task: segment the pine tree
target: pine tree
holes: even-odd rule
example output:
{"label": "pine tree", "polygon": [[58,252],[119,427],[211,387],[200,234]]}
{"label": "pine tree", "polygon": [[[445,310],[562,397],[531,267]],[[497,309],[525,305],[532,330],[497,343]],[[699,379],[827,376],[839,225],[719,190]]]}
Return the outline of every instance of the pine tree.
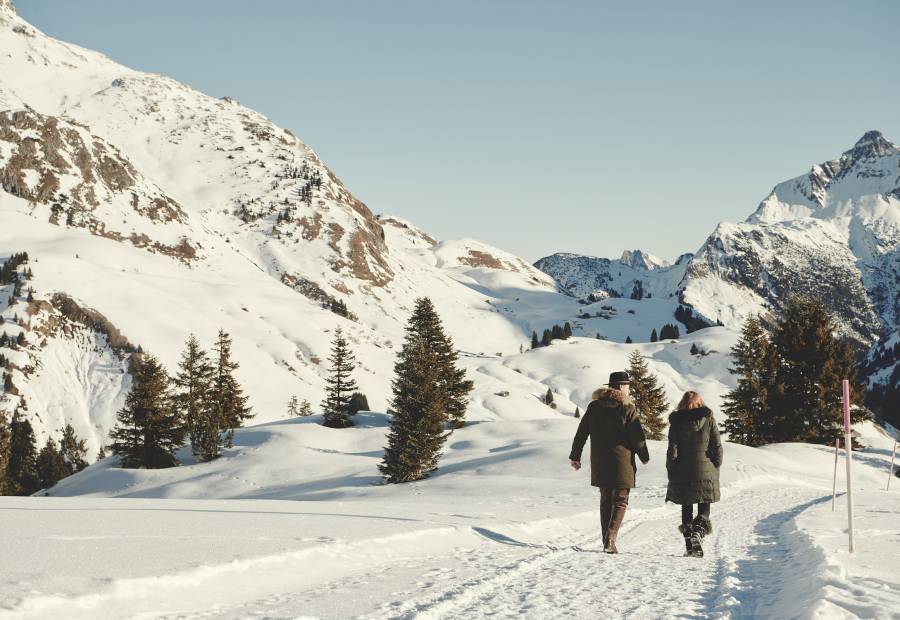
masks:
{"label": "pine tree", "polygon": [[300,404],[298,415],[302,417],[305,417],[313,415],[311,403],[307,400],[303,399]]}
{"label": "pine tree", "polygon": [[445,429],[447,395],[440,376],[440,364],[435,352],[427,348],[423,339],[417,336],[411,324],[407,329],[405,341],[395,366],[395,376],[392,382],[393,396],[390,405],[392,420],[383,460],[379,468],[388,483],[400,483],[423,479],[435,470],[444,444],[449,434]]}
{"label": "pine tree", "polygon": [[79,472],[86,468],[89,465],[86,459],[87,451],[86,440],[78,438],[72,425],[68,423],[62,430],[62,437],[59,443],[59,451],[66,465],[69,475]]}
{"label": "pine tree", "polygon": [[458,367],[458,354],[450,337],[446,335],[441,320],[429,298],[421,298],[416,301],[415,307],[407,328],[415,338],[423,339],[426,348],[434,352],[439,368],[440,385],[445,393],[445,422],[452,428],[458,428],[464,425],[469,393],[473,390],[473,382],[467,379],[465,369]]}
{"label": "pine tree", "polygon": [[629,374],[631,385],[631,397],[634,402],[639,417],[649,439],[659,440],[664,438],[664,430],[667,424],[663,415],[669,410],[669,404],[662,388],[658,383],[656,375],[650,372],[647,363],[639,351],[635,350],[629,355]]}
{"label": "pine tree", "polygon": [[[781,318],[774,327],[771,338],[778,357],[775,389],[771,391],[769,399],[772,414],[773,441],[798,441],[831,443],[841,432],[842,408],[841,379],[849,379],[851,386],[851,400],[854,405],[863,402],[865,387],[858,382],[851,344],[836,339],[833,319],[822,302],[802,297],[792,297],[787,302]],[[863,409],[854,407],[852,413],[853,422],[866,419],[867,415]]]}
{"label": "pine tree", "polygon": [[360,392],[354,392],[351,396],[349,403],[349,413],[351,416],[356,414],[361,411],[369,411],[371,410],[366,396]]}
{"label": "pine tree", "polygon": [[0,495],[6,495],[11,494],[8,472],[9,470],[9,460],[11,448],[11,431],[9,423],[4,412],[0,409]]}
{"label": "pine tree", "polygon": [[545,329],[542,338],[541,342],[541,346],[549,346],[552,342],[552,335],[550,330]]}
{"label": "pine tree", "polygon": [[723,426],[731,441],[751,446],[759,446],[771,441],[774,436],[771,427],[772,420],[769,404],[769,392],[774,388],[777,357],[768,337],[756,317],[750,317],[743,326],[740,340],[731,348],[732,366],[728,371],[737,376],[737,386],[724,397],[722,410],[726,417]]}
{"label": "pine tree", "polygon": [[48,489],[53,486],[60,480],[68,476],[72,473],[56,443],[52,438],[49,438],[45,445],[37,455],[36,464],[38,474],[41,488]]}
{"label": "pine tree", "polygon": [[102,461],[103,459],[107,458],[107,452],[105,446],[101,445],[98,450],[95,461],[96,462]]}
{"label": "pine tree", "polygon": [[565,322],[562,332],[562,339],[568,339],[572,337],[573,333],[571,324],[569,322]]}
{"label": "pine tree", "polygon": [[17,412],[14,416],[11,426],[11,436],[7,472],[8,492],[14,495],[30,495],[40,489],[40,479],[37,468],[37,450],[34,432],[31,423]]}
{"label": "pine tree", "polygon": [[693,355],[698,355],[700,351],[696,344],[697,343],[693,343],[690,350],[690,354]]}
{"label": "pine tree", "polygon": [[627,336],[625,342],[626,344],[630,344],[633,343],[633,342],[630,336]]}
{"label": "pine tree", "polygon": [[581,417],[581,413],[579,408],[577,406],[576,409],[574,413],[574,416],[576,419]]}
{"label": "pine tree", "polygon": [[181,419],[172,403],[169,377],[157,358],[149,354],[134,354],[131,359],[132,388],[126,398],[124,406],[118,413],[117,425],[111,435],[113,440],[112,451],[119,456],[123,467],[155,469],[175,466],[179,463],[174,453],[184,444],[186,431]]}
{"label": "pine tree", "polygon": [[551,338],[554,340],[563,339],[563,329],[558,325],[554,325],[551,330]]}
{"label": "pine tree", "polygon": [[654,328],[651,333],[650,340],[650,342],[656,342],[659,340],[656,329]]}
{"label": "pine tree", "polygon": [[333,428],[343,428],[353,425],[349,419],[351,394],[358,388],[352,376],[356,366],[356,361],[347,341],[344,337],[342,329],[338,328],[332,342],[332,350],[329,359],[330,364],[329,375],[326,380],[326,397],[322,404],[324,415],[324,425]]}
{"label": "pine tree", "polygon": [[532,335],[531,344],[531,349],[535,349],[541,346],[537,336],[537,332],[533,331]]}
{"label": "pine tree", "polygon": [[220,442],[220,415],[212,396],[212,388],[215,369],[194,334],[189,334],[178,368],[178,372],[173,379],[174,388],[173,401],[179,415],[184,422],[194,456],[201,460],[210,460],[219,455],[218,446]]}
{"label": "pine tree", "polygon": [[296,395],[292,395],[288,402],[287,407],[287,413],[288,417],[295,417],[299,416],[299,400]]}
{"label": "pine tree", "polygon": [[548,406],[552,406],[554,403],[554,399],[553,394],[550,388],[549,387],[544,397],[543,402]]}
{"label": "pine tree", "polygon": [[239,363],[232,360],[231,352],[232,342],[230,336],[220,328],[214,348],[214,368],[210,398],[214,409],[217,413],[219,429],[224,433],[224,446],[229,447],[233,445],[234,430],[243,426],[244,422],[252,417],[252,411],[247,403],[248,399],[234,375],[234,371],[239,368]]}

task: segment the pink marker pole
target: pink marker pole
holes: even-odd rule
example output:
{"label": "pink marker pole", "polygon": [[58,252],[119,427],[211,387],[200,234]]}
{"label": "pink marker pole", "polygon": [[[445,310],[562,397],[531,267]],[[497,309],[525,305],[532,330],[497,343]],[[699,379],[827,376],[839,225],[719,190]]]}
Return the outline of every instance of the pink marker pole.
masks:
{"label": "pink marker pole", "polygon": [[847,490],[848,524],[849,550],[850,554],[854,552],[853,508],[852,483],[852,444],[850,414],[850,403],[849,380],[842,380],[843,402],[843,408],[845,432],[846,465],[847,473]]}
{"label": "pink marker pole", "polygon": [[832,509],[833,513],[835,509],[836,491],[836,479],[838,467],[839,453],[839,445],[840,441],[838,437],[835,440],[834,467],[833,478],[833,490]]}

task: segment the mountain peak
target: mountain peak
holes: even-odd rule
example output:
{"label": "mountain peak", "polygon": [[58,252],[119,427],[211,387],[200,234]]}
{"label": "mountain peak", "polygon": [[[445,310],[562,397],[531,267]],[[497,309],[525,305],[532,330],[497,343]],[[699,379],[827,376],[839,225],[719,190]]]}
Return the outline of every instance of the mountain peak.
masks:
{"label": "mountain peak", "polygon": [[879,157],[889,155],[900,151],[896,145],[886,139],[880,131],[874,130],[870,130],[865,133],[855,144],[853,148],[845,152],[845,155],[849,155],[857,159],[876,156]]}
{"label": "mountain peak", "polygon": [[649,271],[659,267],[667,266],[666,262],[642,250],[635,250],[631,251],[625,250],[620,258],[620,262],[634,268],[644,269]]}

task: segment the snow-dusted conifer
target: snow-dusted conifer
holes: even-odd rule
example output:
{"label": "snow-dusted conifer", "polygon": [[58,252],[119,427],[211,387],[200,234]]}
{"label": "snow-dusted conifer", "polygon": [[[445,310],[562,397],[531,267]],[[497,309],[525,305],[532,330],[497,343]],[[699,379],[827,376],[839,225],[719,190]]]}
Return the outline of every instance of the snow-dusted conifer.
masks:
{"label": "snow-dusted conifer", "polygon": [[772,345],[767,335],[756,317],[750,317],[745,323],[742,329],[741,337],[731,350],[732,366],[728,371],[737,376],[737,386],[723,398],[723,413],[727,416],[722,426],[731,441],[751,446],[763,445],[771,440],[772,432],[770,428],[773,420],[770,414],[769,397],[770,391],[775,389],[775,375],[777,363]]}
{"label": "snow-dusted conifer", "polygon": [[31,423],[17,411],[14,415],[11,427],[11,436],[7,469],[7,483],[9,493],[13,495],[30,495],[40,489],[40,479],[37,468],[37,450],[35,437]]}
{"label": "snow-dusted conifer", "polygon": [[200,347],[200,343],[194,335],[190,334],[187,340],[179,364],[177,373],[173,380],[174,387],[173,400],[179,414],[184,421],[194,456],[202,460],[210,460],[218,455],[218,446],[220,438],[220,423],[218,410],[211,396],[214,368],[206,352]]}
{"label": "snow-dusted conifer", "polygon": [[629,373],[631,388],[631,397],[634,402],[641,422],[649,439],[659,440],[664,438],[664,430],[666,426],[666,422],[663,416],[669,409],[669,405],[662,387],[658,385],[657,378],[649,369],[647,363],[639,351],[635,350],[629,356]]}
{"label": "snow-dusted conifer", "polygon": [[335,331],[330,358],[329,375],[326,379],[326,397],[322,404],[324,416],[323,424],[328,427],[335,428],[344,428],[352,425],[350,418],[350,402],[352,393],[358,388],[352,376],[356,366],[356,361],[341,328]]}
{"label": "snow-dusted conifer", "polygon": [[44,446],[37,455],[36,464],[41,488],[47,489],[53,486],[60,480],[72,474],[72,472],[67,465],[62,453],[58,448],[55,440],[49,438]]}
{"label": "snow-dusted conifer", "polygon": [[11,448],[11,430],[8,419],[3,411],[0,411],[0,495],[6,495],[11,494],[8,472],[8,468]]}
{"label": "snow-dusted conifer", "polygon": [[233,443],[234,430],[243,426],[244,422],[252,417],[252,411],[247,403],[248,399],[234,375],[234,371],[239,368],[239,363],[232,360],[231,348],[233,343],[230,337],[224,330],[220,329],[214,347],[214,371],[210,396],[214,409],[218,414],[219,429],[224,433],[224,443],[225,447],[231,447]]}
{"label": "snow-dusted conifer", "polygon": [[445,429],[445,414],[446,390],[441,386],[440,367],[435,352],[427,348],[424,341],[413,333],[408,326],[405,342],[395,365],[395,377],[392,383],[393,397],[390,404],[392,420],[383,460],[379,468],[388,483],[399,483],[420,480],[435,470],[444,444],[449,433]]}
{"label": "snow-dusted conifer", "polygon": [[59,442],[59,451],[66,465],[69,475],[79,472],[86,468],[89,465],[86,459],[87,453],[86,441],[77,437],[74,427],[68,423],[62,430],[62,437]]}
{"label": "snow-dusted conifer", "polygon": [[123,467],[155,469],[175,466],[179,463],[175,453],[185,440],[185,426],[172,402],[169,377],[157,358],[150,354],[133,354],[130,363],[133,381],[131,390],[127,396],[123,407],[118,413],[118,423],[111,435],[113,440],[112,451],[120,457]]}

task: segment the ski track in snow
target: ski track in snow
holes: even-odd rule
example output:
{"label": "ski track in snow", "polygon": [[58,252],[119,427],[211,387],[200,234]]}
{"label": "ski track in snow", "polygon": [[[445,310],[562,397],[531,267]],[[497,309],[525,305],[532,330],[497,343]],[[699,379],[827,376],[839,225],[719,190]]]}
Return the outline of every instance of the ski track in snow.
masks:
{"label": "ski track in snow", "polygon": [[[584,537],[565,537],[546,544],[524,543],[484,528],[472,528],[492,544],[455,550],[448,554],[406,558],[301,591],[281,593],[206,612],[152,616],[163,618],[232,618],[245,617],[290,618],[310,616],[398,619],[489,618],[581,618],[586,614],[626,618],[668,618],[675,617],[742,618],[773,617],[805,573],[795,564],[808,554],[786,552],[781,538],[785,525],[810,506],[831,499],[822,490],[804,486],[750,485],[734,492],[712,507],[714,531],[704,542],[705,558],[683,558],[684,544],[677,529],[678,514],[673,506],[644,510],[630,510],[619,536],[619,556],[603,554],[599,533]],[[322,600],[329,600],[328,609],[322,609]]]}

